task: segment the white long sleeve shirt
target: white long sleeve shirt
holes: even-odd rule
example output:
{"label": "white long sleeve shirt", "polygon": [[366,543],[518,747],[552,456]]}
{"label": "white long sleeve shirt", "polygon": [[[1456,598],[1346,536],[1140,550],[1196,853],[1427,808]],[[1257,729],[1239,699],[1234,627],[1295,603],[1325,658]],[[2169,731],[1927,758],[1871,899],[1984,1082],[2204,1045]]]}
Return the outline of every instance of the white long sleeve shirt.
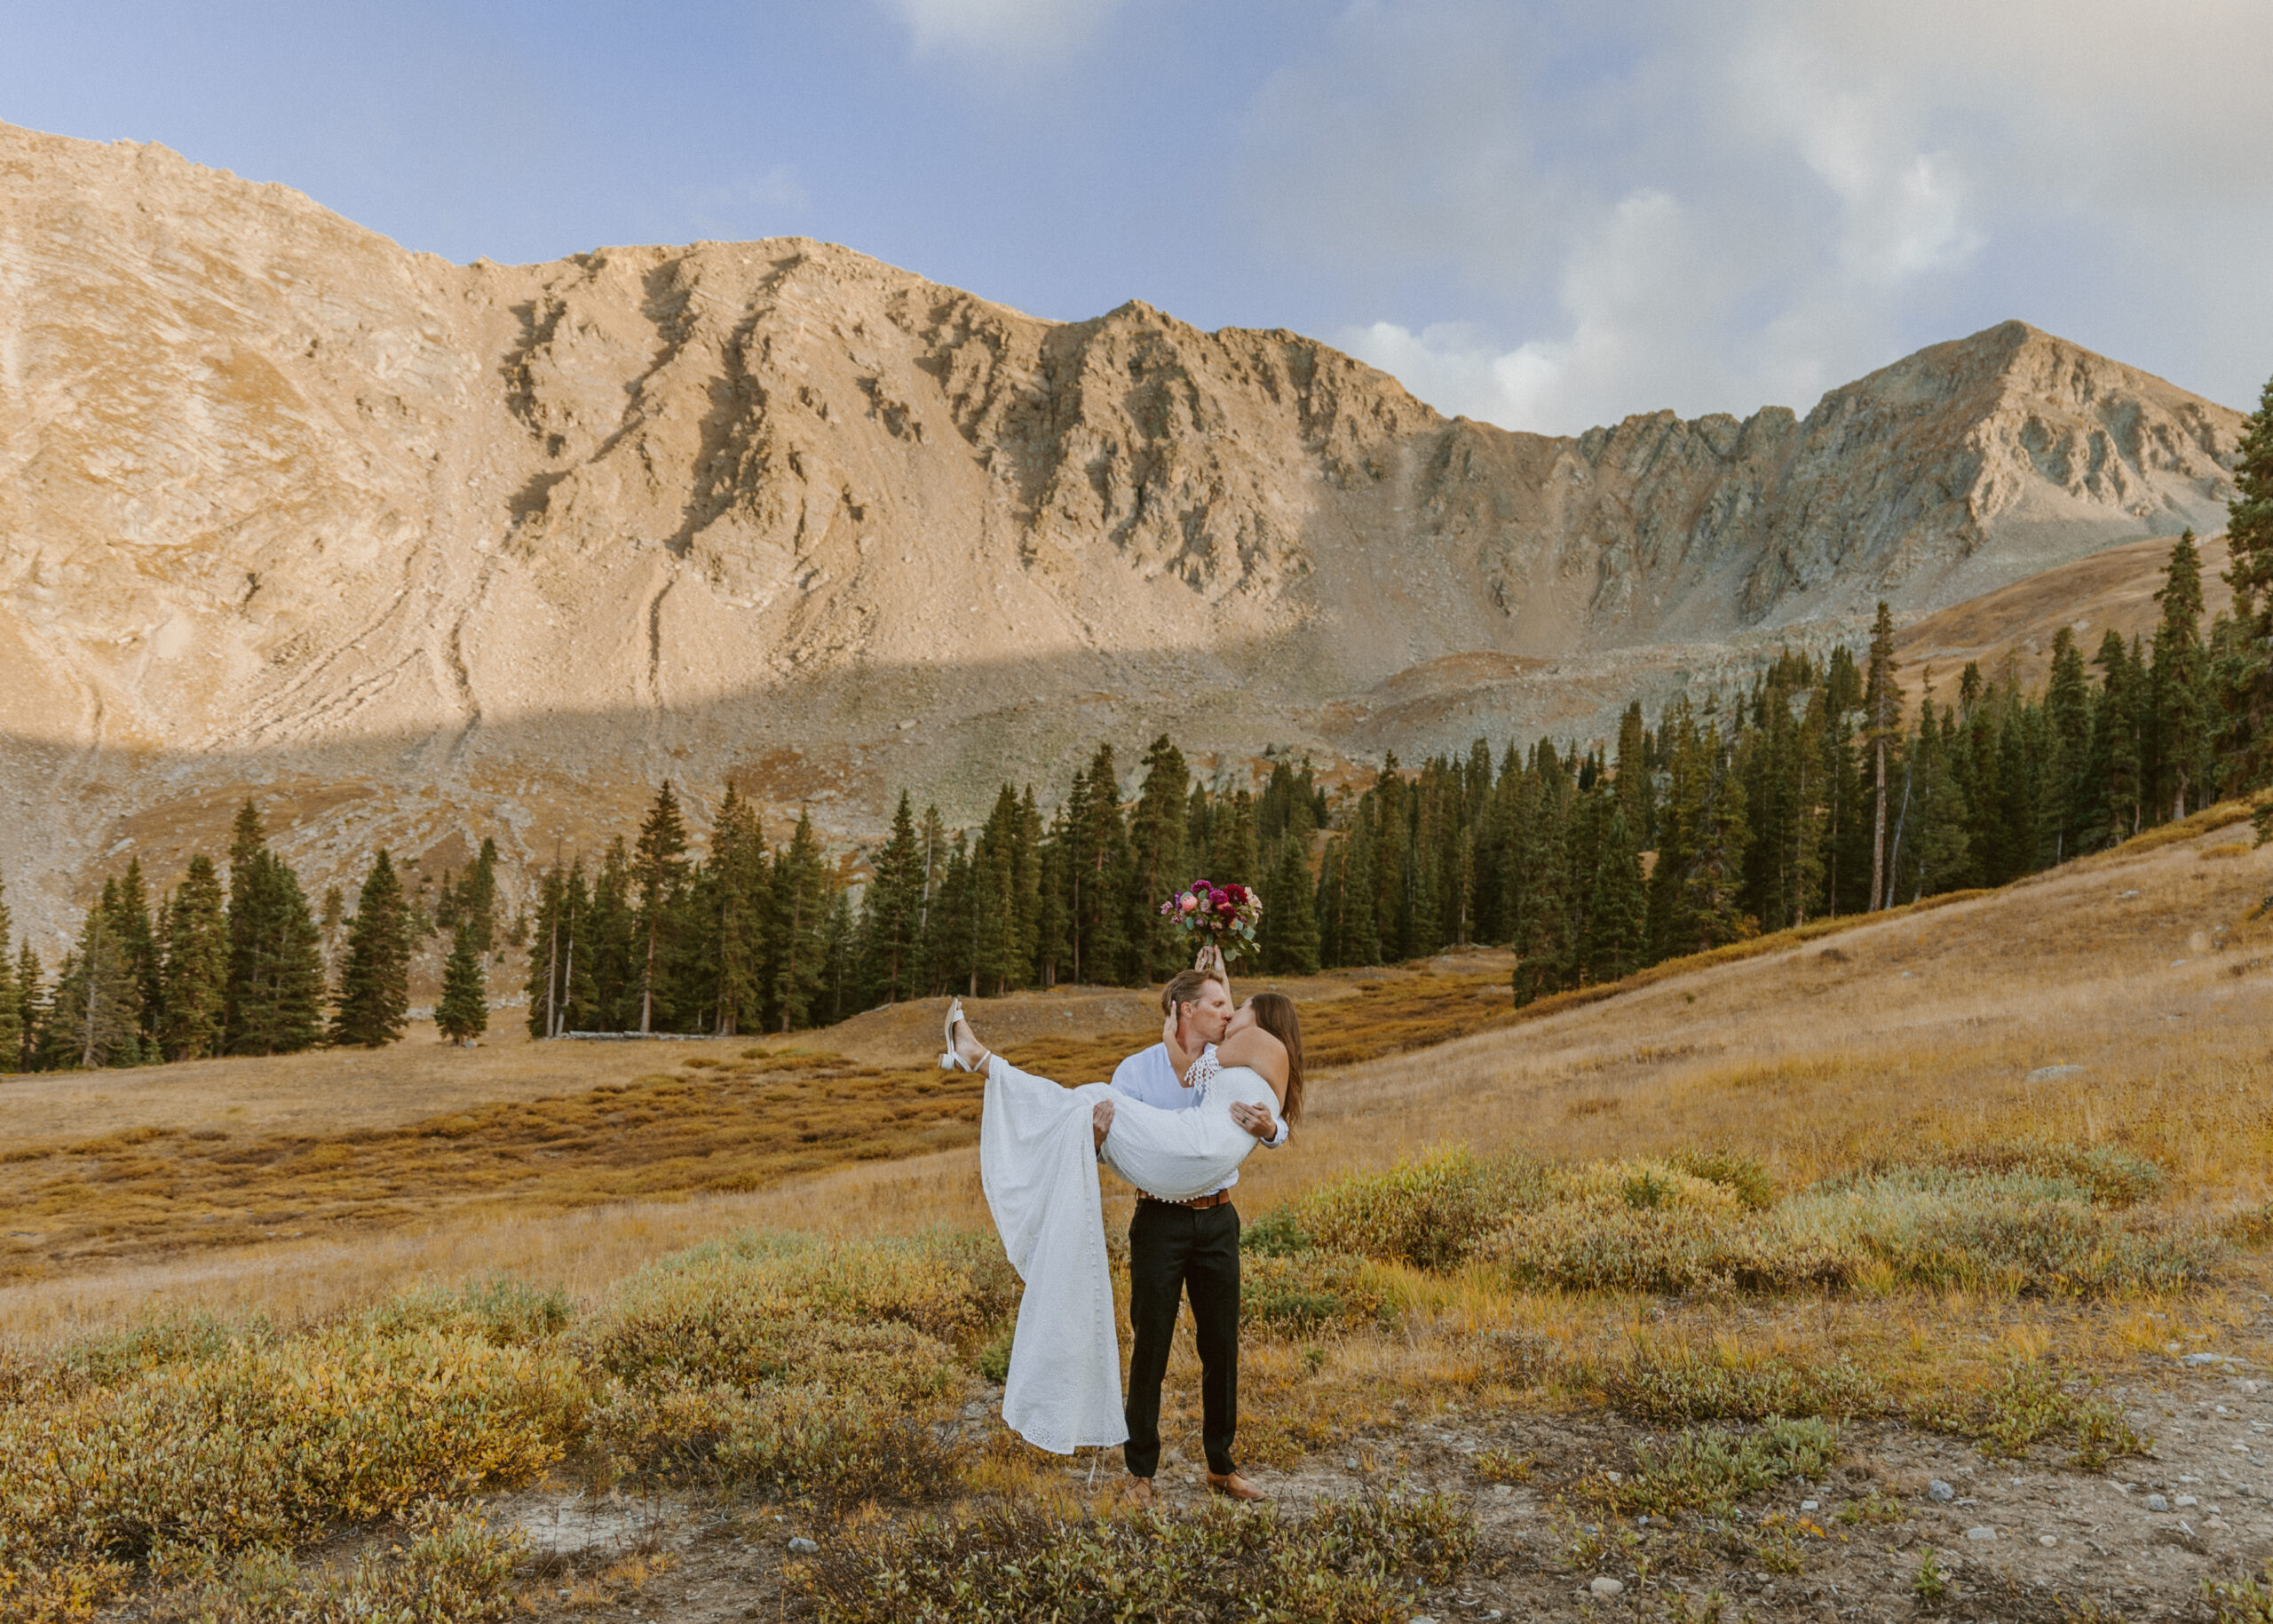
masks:
{"label": "white long sleeve shirt", "polygon": [[[1199,1092],[1185,1086],[1176,1074],[1164,1042],[1127,1057],[1117,1067],[1110,1084],[1116,1094],[1165,1110],[1184,1110],[1199,1104]],[[1282,1117],[1272,1138],[1261,1142],[1265,1148],[1277,1148],[1286,1142],[1289,1128]],[[1236,1169],[1218,1190],[1228,1189],[1239,1181]],[[1210,1044],[1205,1053],[1214,1052]]]}

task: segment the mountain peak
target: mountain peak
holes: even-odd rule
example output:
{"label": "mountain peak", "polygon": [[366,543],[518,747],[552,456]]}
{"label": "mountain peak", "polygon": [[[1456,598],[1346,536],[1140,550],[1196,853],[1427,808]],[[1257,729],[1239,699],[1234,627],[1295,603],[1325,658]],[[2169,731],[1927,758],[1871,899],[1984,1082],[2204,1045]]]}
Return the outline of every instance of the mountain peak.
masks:
{"label": "mountain peak", "polygon": [[2221,519],[2239,416],[2016,322],[1928,349],[1828,394],[1806,417],[1645,415],[1569,440],[1445,420],[1382,372],[1292,332],[1195,329],[1138,299],[1084,322],[1053,323],[812,239],[603,249],[546,265],[461,266],[408,252],[281,187],[252,185],[164,154],[0,130],[0,343],[17,360],[0,405],[0,757],[22,790],[72,814],[0,827],[0,871],[60,877],[17,914],[44,930],[72,879],[135,852],[157,879],[255,788],[315,883],[380,841],[415,856],[467,816],[529,855],[624,818],[663,776],[699,787],[732,778],[764,809],[808,808],[830,837],[866,835],[903,783],[966,816],[1005,778],[1051,781],[1070,749],[1170,733],[1232,762],[1276,746],[1350,757],[1598,728],[1628,701],[1743,667],[1757,629],[1830,637],[1879,595],[1919,610],[2095,548]]}

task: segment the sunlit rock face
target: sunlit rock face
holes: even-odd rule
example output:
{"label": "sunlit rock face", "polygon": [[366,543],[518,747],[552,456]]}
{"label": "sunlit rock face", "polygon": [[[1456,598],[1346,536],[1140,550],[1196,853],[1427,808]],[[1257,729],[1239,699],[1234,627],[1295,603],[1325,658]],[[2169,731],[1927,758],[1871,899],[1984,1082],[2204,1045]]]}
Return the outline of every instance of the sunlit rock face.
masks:
{"label": "sunlit rock face", "polygon": [[1342,763],[1539,733],[1594,737],[1628,701],[1735,677],[1776,638],[1839,636],[1878,596],[1923,612],[2138,537],[2222,527],[2239,416],[2017,322],[1925,351],[1826,396],[1808,416],[1637,416],[1572,440],[1442,418],[1385,375],[1289,331],[1199,331],[1137,302],[1078,324],[1044,322],[836,247],[802,240],[606,250],[544,265],[457,265],[401,250],[289,190],[201,168],[161,147],[81,143],[0,126],[0,862],[20,925],[51,942],[99,877],[137,854],[161,881],[254,792],[314,883],[355,869],[375,843],[429,853],[488,832],[522,859],[596,844],[669,776],[703,810],[731,773],[778,821],[804,808],[838,841],[872,833],[902,783],[965,818],[1003,777],[1049,786],[1100,736],[1133,749],[1165,729],[1227,773],[1277,747]]}

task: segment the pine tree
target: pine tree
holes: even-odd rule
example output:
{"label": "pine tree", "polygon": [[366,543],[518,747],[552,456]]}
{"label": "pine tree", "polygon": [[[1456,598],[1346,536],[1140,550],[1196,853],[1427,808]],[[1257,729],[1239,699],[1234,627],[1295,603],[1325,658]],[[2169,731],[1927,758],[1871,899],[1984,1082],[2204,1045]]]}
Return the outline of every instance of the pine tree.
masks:
{"label": "pine tree", "polygon": [[146,883],[139,857],[132,858],[114,891],[107,887],[107,900],[115,937],[127,959],[135,987],[137,1040],[144,1049],[154,1050],[162,1019],[162,960],[150,912]]}
{"label": "pine tree", "polygon": [[1870,642],[1868,671],[1864,702],[1873,765],[1873,787],[1875,801],[1873,844],[1871,910],[1888,906],[1887,821],[1889,794],[1889,751],[1900,726],[1902,701],[1895,677],[1892,622],[1887,602],[1879,601]]}
{"label": "pine tree", "polygon": [[[379,849],[360,891],[356,913],[349,929],[346,960],[342,972],[329,1036],[335,1045],[381,1048],[400,1039],[408,1023],[411,947],[407,901],[387,850]],[[461,933],[479,944],[471,914],[462,922]]]}
{"label": "pine tree", "polygon": [[[1158,911],[1158,905],[1189,880],[1186,842],[1189,772],[1184,757],[1165,733],[1150,745],[1143,758],[1144,774],[1129,825],[1132,872],[1126,930],[1135,955],[1136,978],[1147,981],[1163,979],[1185,967],[1182,942]],[[1286,792],[1290,800],[1295,789],[1290,780]]]}
{"label": "pine tree", "polygon": [[442,994],[435,1011],[435,1022],[442,1039],[454,1044],[470,1044],[487,1030],[488,1014],[486,994],[485,955],[477,944],[478,924],[469,913],[462,911],[445,966]]}
{"label": "pine tree", "polygon": [[2200,634],[2203,598],[2198,554],[2190,528],[2175,542],[2166,568],[2165,584],[2157,596],[2163,611],[2154,638],[2150,687],[2152,709],[2153,810],[2158,815],[2182,820],[2191,798],[2199,801],[2208,779],[2208,730],[2206,656]]}
{"label": "pine tree", "polygon": [[893,819],[891,834],[877,856],[863,901],[862,945],[870,997],[889,1003],[920,995],[919,970],[923,898],[924,865],[908,794],[903,789]]}
{"label": "pine tree", "polygon": [[67,959],[55,990],[51,1020],[53,1050],[65,1064],[84,1068],[137,1064],[141,1058],[137,1029],[141,998],[128,944],[121,939],[114,907],[99,906],[88,911],[75,950]]}
{"label": "pine tree", "polygon": [[558,867],[557,854],[555,863],[539,880],[534,949],[530,955],[526,989],[527,1009],[527,1027],[531,1039],[544,1040],[556,1036],[562,1029],[560,1020],[565,997],[564,969],[568,950],[573,945],[573,927],[566,914],[566,878]]}
{"label": "pine tree", "polygon": [[475,950],[486,957],[495,950],[497,891],[496,876],[497,854],[494,838],[484,836],[476,860],[460,883],[459,895],[462,914],[473,924]]}
{"label": "pine tree", "polygon": [[1305,856],[1308,834],[1295,828],[1279,837],[1269,881],[1263,889],[1264,910],[1261,923],[1263,968],[1272,973],[1299,976],[1314,974],[1319,968],[1319,933],[1313,907],[1313,882]]}
{"label": "pine tree", "polygon": [[223,1052],[231,947],[224,889],[210,860],[201,852],[191,857],[186,871],[169,903],[163,1001],[165,1022],[162,1036],[163,1051],[169,1059],[191,1061]]}
{"label": "pine tree", "polygon": [[789,844],[778,853],[774,864],[774,942],[773,1002],[782,1033],[813,1023],[828,967],[828,931],[833,886],[808,814],[802,812]]}
{"label": "pine tree", "polygon": [[265,1056],[308,1049],[320,1038],[324,987],[319,932],[296,873],[269,850],[257,812],[249,799],[239,813],[233,831],[227,917],[230,953],[225,1012],[226,1048],[234,1054]]}
{"label": "pine tree", "polygon": [[[2229,504],[2227,531],[2231,562],[2224,578],[2233,591],[2231,624],[2213,639],[2219,651],[2217,681],[2223,719],[2223,784],[2226,794],[2253,790],[2273,781],[2273,379],[2262,390],[2258,410],[2245,422],[2237,452],[2234,479],[2237,493]],[[2273,829],[2261,812],[2258,836],[2262,843]]]}
{"label": "pine tree", "polygon": [[17,984],[15,968],[6,956],[5,945],[12,933],[12,919],[5,900],[5,884],[0,882],[0,1071],[16,1071],[22,1048],[23,1030],[23,1011],[21,993]]}
{"label": "pine tree", "polygon": [[1610,808],[1596,855],[1590,915],[1588,976],[1596,984],[1620,979],[1639,969],[1646,960],[1648,920],[1646,896],[1638,852],[1626,817],[1627,796],[1620,795]]}
{"label": "pine tree", "polygon": [[2127,651],[2119,634],[2111,628],[2104,635],[2095,661],[2103,673],[2094,712],[2092,738],[2084,788],[2082,848],[2092,849],[2121,843],[2138,830],[2143,806],[2140,741],[2142,679],[2134,651]]}
{"label": "pine tree", "polygon": [[723,798],[713,837],[709,872],[712,906],[716,914],[714,961],[716,968],[714,1030],[723,1037],[760,1028],[763,1021],[767,929],[771,914],[771,865],[763,831],[755,812],[729,781]]}
{"label": "pine tree", "polygon": [[2093,700],[2085,663],[2071,628],[2063,625],[2056,630],[2044,707],[2055,755],[2047,768],[2052,861],[2063,861],[2085,849],[2079,841],[2082,828],[2080,811],[2091,743]]}
{"label": "pine tree", "polygon": [[639,929],[644,939],[644,957],[639,979],[639,1032],[653,1031],[655,983],[665,913],[672,894],[685,875],[687,839],[683,818],[669,781],[665,781],[642,825],[635,849],[632,875],[639,890]]}
{"label": "pine tree", "polygon": [[50,1007],[50,996],[39,958],[27,938],[22,941],[13,977],[20,1030],[20,1047],[15,1069],[28,1071],[36,1068],[43,1045]]}

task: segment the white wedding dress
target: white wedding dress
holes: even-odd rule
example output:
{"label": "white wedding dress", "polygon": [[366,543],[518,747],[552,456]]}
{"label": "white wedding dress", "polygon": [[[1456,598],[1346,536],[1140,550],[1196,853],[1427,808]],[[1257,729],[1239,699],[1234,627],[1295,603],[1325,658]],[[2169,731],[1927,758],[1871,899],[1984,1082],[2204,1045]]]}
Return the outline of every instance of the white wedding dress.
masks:
{"label": "white wedding dress", "polygon": [[1138,1189],[1165,1200],[1189,1200],[1220,1188],[1259,1143],[1228,1114],[1233,1103],[1262,1104],[1277,1115],[1277,1099],[1266,1080],[1248,1067],[1220,1068],[1210,1049],[1186,1079],[1201,1095],[1194,1106],[1171,1112],[1114,1095],[1105,1082],[1069,1089],[1018,1070],[997,1056],[989,1061],[981,1124],[980,1164],[984,1192],[1010,1261],[1024,1282],[1002,1406],[1005,1422],[1031,1443],[1057,1454],[1126,1441],[1116,1323],[1103,1223],[1091,1113],[1099,1099],[1113,1098],[1115,1113],[1101,1157]]}

